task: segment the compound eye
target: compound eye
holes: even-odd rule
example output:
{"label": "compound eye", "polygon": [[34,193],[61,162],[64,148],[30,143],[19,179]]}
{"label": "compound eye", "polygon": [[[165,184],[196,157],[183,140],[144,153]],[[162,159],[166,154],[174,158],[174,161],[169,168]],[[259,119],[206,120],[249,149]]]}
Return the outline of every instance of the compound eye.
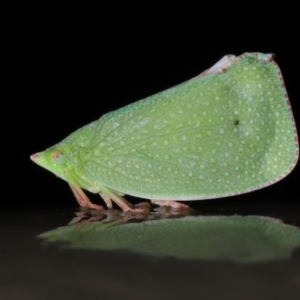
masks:
{"label": "compound eye", "polygon": [[56,163],[60,164],[62,162],[63,158],[63,153],[61,151],[57,150],[53,150],[52,155],[51,153],[52,160]]}

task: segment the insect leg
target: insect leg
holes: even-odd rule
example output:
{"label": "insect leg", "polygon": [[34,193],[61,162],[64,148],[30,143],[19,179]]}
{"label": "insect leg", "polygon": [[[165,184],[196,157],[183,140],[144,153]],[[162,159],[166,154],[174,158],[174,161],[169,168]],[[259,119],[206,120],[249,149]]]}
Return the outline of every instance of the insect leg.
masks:
{"label": "insect leg", "polygon": [[106,204],[109,209],[112,208],[112,201],[110,197],[104,193],[102,192],[99,193],[99,194],[103,200],[104,200]]}
{"label": "insect leg", "polygon": [[116,193],[112,191],[108,188],[104,186],[100,186],[101,191],[100,195],[106,203],[109,208],[112,208],[111,201],[113,201],[125,212],[129,211],[134,212],[144,212],[145,209],[139,208],[133,208],[133,205],[124,198]]}
{"label": "insect leg", "polygon": [[[107,193],[101,192],[101,194],[100,194],[103,199],[108,205],[108,207],[111,208],[112,207],[111,202],[112,201],[114,201],[124,212],[129,211],[134,211],[131,204],[124,198],[115,194],[111,193]],[[110,205],[111,205],[110,207],[109,206]]]}
{"label": "insect leg", "polygon": [[91,202],[88,197],[87,197],[79,186],[73,185],[70,184],[70,187],[76,199],[80,206],[85,207],[87,207],[99,210],[103,210],[103,207],[92,203]]}
{"label": "insect leg", "polygon": [[185,209],[189,208],[189,206],[185,204],[181,203],[171,200],[157,200],[151,199],[151,201],[152,203],[157,205],[160,206],[169,206],[173,208]]}

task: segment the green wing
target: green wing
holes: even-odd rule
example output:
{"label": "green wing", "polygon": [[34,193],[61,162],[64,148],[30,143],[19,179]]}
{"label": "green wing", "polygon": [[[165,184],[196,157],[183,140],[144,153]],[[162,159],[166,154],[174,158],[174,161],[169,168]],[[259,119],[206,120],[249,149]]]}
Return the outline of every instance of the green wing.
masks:
{"label": "green wing", "polygon": [[163,199],[188,200],[214,198],[243,193],[270,185],[288,174],[296,164],[298,156],[298,148],[296,131],[290,106],[278,66],[271,60],[271,56],[255,53],[234,58],[225,68],[196,77],[182,84],[102,116],[95,124],[93,137],[89,151],[83,158],[85,162],[85,170],[88,176],[106,186],[123,193],[151,199]]}

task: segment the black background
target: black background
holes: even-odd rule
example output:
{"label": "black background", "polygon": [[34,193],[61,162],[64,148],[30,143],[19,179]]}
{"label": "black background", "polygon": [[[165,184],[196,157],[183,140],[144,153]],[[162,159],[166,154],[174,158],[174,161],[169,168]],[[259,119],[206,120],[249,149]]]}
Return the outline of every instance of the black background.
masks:
{"label": "black background", "polygon": [[[164,11],[161,7],[154,8],[144,2],[145,7],[121,7],[117,5],[109,10],[103,7],[70,9],[63,11],[58,8],[28,8],[10,12],[6,16],[2,30],[2,70],[4,78],[1,84],[2,96],[1,117],[2,129],[2,188],[5,192],[2,198],[2,207],[26,208],[41,207],[78,206],[67,184],[30,161],[29,155],[42,150],[60,141],[73,131],[98,118],[103,114],[187,80],[208,68],[226,54],[240,55],[245,52],[275,53],[277,62],[282,71],[298,128],[300,123],[299,80],[299,49],[297,36],[299,31],[297,19],[285,12],[283,7],[263,7],[253,3],[238,7],[228,3],[227,7],[199,7],[180,7],[177,13],[172,12],[173,6]],[[273,186],[248,194],[224,199],[193,202],[194,206],[219,206],[242,203],[252,205],[299,202],[299,165],[290,175]],[[97,196],[90,195],[94,202],[100,201]]]}

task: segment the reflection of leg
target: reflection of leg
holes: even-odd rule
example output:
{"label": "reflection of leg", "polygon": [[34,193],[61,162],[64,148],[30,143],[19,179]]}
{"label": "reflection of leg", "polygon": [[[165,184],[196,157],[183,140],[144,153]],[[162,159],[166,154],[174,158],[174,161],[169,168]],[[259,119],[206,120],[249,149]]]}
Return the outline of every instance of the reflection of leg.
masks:
{"label": "reflection of leg", "polygon": [[185,204],[181,203],[171,200],[151,200],[152,203],[157,205],[160,206],[169,206],[173,208],[181,209],[185,209],[189,208],[189,206]]}
{"label": "reflection of leg", "polygon": [[87,207],[99,210],[103,210],[103,207],[92,203],[91,202],[88,197],[87,197],[79,186],[71,185],[70,183],[70,187],[76,199],[80,206],[85,207]]}

